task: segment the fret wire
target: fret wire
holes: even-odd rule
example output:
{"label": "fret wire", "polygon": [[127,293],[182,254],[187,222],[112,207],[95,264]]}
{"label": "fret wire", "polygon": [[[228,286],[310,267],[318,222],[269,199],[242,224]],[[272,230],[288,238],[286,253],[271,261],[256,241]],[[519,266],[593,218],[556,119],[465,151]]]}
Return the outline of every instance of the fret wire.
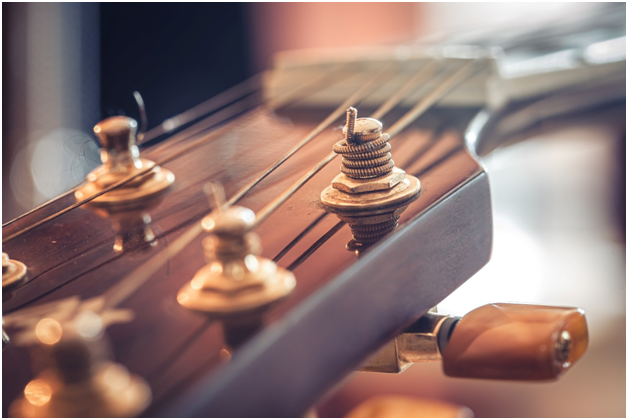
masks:
{"label": "fret wire", "polygon": [[[7,237],[2,240],[3,244],[31,230],[92,200],[133,180],[150,172],[153,168],[148,168],[107,187],[91,196],[69,206]],[[187,140],[202,131],[212,127],[233,117],[242,112],[250,109],[240,105],[235,104],[228,107],[195,124],[177,135],[173,141],[179,141]],[[227,128],[231,125],[226,125],[212,132],[195,143],[155,163],[157,167],[176,158],[184,154],[191,149],[213,140]],[[294,91],[298,93],[310,89],[311,85],[315,86],[322,81],[327,81],[329,74],[326,74],[321,77],[306,85],[290,91],[275,98],[269,98],[263,101],[267,103],[278,98],[283,100],[279,103],[283,106],[287,105],[290,101],[297,100],[302,95],[292,95]],[[73,192],[79,187],[87,182],[83,182],[61,195],[45,203],[21,216],[6,223],[3,227],[7,226],[45,206],[55,202]],[[260,114],[262,110],[258,108],[248,112],[248,119],[255,115]],[[336,70],[343,68],[346,65],[340,65]],[[166,145],[172,144],[169,141]]]}
{"label": "fret wire", "polygon": [[[431,106],[440,99],[463,80],[470,75],[475,63],[473,60],[464,65],[450,76],[443,81],[429,93],[425,96],[397,122],[391,127],[388,133],[392,139],[398,133],[426,111]],[[337,153],[331,152],[312,169],[257,213],[257,217],[250,229],[257,228],[261,223],[305,184],[335,158],[337,157]]]}

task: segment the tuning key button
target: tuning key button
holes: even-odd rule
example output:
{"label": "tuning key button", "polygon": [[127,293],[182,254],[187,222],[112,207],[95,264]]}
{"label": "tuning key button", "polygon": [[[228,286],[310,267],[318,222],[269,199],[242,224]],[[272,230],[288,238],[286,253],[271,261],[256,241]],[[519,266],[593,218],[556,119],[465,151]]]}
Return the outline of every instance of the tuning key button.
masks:
{"label": "tuning key button", "polygon": [[[104,194],[97,197],[91,202],[92,205],[108,207],[142,207],[146,201],[162,194],[174,181],[174,176],[172,172],[157,165],[152,161],[139,157],[139,150],[136,144],[137,123],[134,119],[123,116],[114,116],[101,121],[93,128],[100,141],[102,165],[88,174],[87,179],[88,183],[75,192],[76,198],[80,200],[90,197],[109,187],[137,174],[139,176]],[[153,169],[142,175],[138,174],[149,168]]]}
{"label": "tuning key button", "polygon": [[580,309],[576,308],[515,304],[489,304],[472,311],[457,322],[443,351],[443,365],[446,375],[456,377],[519,380],[551,380],[557,378],[571,367],[584,353],[588,345],[588,332],[584,312]]}

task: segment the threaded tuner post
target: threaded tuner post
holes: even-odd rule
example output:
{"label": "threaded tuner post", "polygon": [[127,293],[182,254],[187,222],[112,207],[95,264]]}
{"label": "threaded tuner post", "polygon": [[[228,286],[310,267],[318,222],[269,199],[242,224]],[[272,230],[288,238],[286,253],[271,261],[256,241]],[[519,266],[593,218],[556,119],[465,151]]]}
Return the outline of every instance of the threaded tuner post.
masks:
{"label": "threaded tuner post", "polygon": [[402,169],[396,167],[391,154],[390,135],[383,132],[382,122],[372,118],[357,118],[357,109],[350,107],[346,112],[346,125],[343,130],[344,138],[333,146],[333,151],[342,156],[341,173],[333,179],[332,184],[322,192],[321,199],[327,210],[336,214],[351,227],[354,239],[348,245],[348,249],[357,248],[374,243],[397,227],[399,216],[413,200],[420,195],[420,183],[418,179],[405,173]]}

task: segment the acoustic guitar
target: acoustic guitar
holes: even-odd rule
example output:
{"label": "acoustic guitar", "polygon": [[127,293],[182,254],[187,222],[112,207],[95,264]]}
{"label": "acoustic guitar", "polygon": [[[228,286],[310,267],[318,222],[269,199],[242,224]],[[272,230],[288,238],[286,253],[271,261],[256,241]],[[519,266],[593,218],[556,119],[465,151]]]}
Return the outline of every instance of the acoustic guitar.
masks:
{"label": "acoustic guitar", "polygon": [[489,262],[492,243],[492,223],[489,178],[478,157],[521,137],[538,124],[594,109],[623,106],[626,95],[626,47],[619,25],[595,23],[575,33],[563,28],[508,44],[504,51],[486,46],[405,47],[279,54],[271,71],[253,78],[148,131],[138,133],[138,122],[126,117],[109,117],[95,126],[103,163],[80,185],[3,226],[3,415],[36,417],[137,416],[302,417],[318,399],[355,370],[399,373],[415,362],[441,359],[446,374],[458,377],[550,381],[569,369],[585,352],[588,336],[582,309],[499,303],[481,307],[460,319],[432,309]]}

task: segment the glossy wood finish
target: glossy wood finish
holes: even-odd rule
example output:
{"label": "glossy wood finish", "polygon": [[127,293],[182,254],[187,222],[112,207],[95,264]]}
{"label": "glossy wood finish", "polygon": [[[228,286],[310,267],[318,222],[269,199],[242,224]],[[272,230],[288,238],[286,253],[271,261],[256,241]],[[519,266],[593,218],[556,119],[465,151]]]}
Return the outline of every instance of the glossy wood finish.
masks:
{"label": "glossy wood finish", "polygon": [[[402,216],[398,230],[360,256],[344,249],[352,234],[334,215],[325,215],[318,196],[340,169],[332,162],[257,229],[263,243],[263,255],[294,271],[298,282],[294,295],[268,313],[265,327],[226,362],[221,325],[181,308],[175,300],[177,291],[205,264],[200,236],[119,307],[133,312],[133,320],[110,324],[108,334],[116,360],[147,380],[153,390],[153,402],[145,415],[299,415],[393,335],[454,290],[488,261],[491,244],[491,216],[488,183],[483,169],[464,148],[461,133],[474,111],[440,111],[425,116],[418,124],[392,140],[395,164],[421,179],[423,193]],[[19,339],[24,318],[32,308],[41,311],[33,318],[41,318],[46,310],[56,311],[60,300],[78,296],[84,300],[100,295],[190,227],[211,209],[201,187],[209,180],[221,181],[230,197],[286,151],[323,118],[315,114],[286,113],[281,115],[263,114],[248,123],[236,123],[230,133],[164,166],[175,174],[177,179],[165,199],[149,211],[157,240],[155,245],[116,253],[114,223],[85,208],[76,209],[4,245],[7,252],[27,264],[32,279],[2,305],[9,335]],[[271,175],[238,204],[257,211],[327,154],[339,135],[329,130]],[[31,370],[31,358],[39,349],[10,345],[3,353],[3,381],[3,412],[39,369]],[[2,234],[10,234],[74,202],[70,196],[7,227]],[[142,157],[156,160],[185,145],[184,141],[142,151]],[[382,122],[388,127],[399,115],[392,115]]]}
{"label": "glossy wood finish", "polygon": [[518,380],[551,380],[557,378],[571,367],[586,351],[589,338],[584,312],[576,308],[500,303],[486,305],[470,312],[458,322],[443,353],[443,363],[445,374],[454,377]]}

